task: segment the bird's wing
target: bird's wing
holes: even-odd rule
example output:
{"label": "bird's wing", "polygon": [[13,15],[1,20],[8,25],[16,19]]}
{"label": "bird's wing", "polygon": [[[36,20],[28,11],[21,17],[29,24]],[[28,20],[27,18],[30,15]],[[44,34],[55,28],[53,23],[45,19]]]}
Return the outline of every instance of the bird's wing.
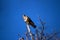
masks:
{"label": "bird's wing", "polygon": [[29,23],[32,27],[36,28],[36,26],[33,21],[29,18]]}
{"label": "bird's wing", "polygon": [[29,23],[32,25],[34,25],[34,23],[28,16]]}

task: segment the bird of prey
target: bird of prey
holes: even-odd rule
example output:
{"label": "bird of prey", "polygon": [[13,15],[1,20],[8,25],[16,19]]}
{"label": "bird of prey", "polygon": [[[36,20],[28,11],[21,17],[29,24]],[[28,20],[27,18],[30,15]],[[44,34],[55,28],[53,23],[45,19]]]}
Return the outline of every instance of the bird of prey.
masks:
{"label": "bird of prey", "polygon": [[36,28],[36,25],[34,23],[28,16],[24,15],[23,14],[23,18],[26,24],[30,25],[34,28]]}

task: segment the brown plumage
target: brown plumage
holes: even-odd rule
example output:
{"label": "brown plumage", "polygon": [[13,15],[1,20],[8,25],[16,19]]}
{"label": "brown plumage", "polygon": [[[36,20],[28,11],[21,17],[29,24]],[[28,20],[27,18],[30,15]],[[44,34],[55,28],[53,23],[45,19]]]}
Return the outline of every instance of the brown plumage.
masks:
{"label": "brown plumage", "polygon": [[26,23],[26,24],[30,25],[34,28],[36,28],[36,25],[34,23],[28,16],[24,15],[23,14],[23,18]]}

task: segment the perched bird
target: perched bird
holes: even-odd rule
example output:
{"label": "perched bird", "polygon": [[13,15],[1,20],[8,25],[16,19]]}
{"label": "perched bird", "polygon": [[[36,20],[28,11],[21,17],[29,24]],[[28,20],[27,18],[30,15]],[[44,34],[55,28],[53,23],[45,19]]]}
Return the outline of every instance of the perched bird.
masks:
{"label": "perched bird", "polygon": [[26,24],[30,25],[34,28],[36,28],[36,25],[34,23],[28,16],[24,15],[23,14],[23,18]]}

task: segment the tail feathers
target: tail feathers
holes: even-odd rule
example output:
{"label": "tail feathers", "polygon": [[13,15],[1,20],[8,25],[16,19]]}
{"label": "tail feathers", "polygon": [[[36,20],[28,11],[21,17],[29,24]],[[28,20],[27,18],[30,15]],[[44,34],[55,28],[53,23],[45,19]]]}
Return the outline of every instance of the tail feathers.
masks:
{"label": "tail feathers", "polygon": [[36,25],[33,25],[33,28],[36,28]]}

